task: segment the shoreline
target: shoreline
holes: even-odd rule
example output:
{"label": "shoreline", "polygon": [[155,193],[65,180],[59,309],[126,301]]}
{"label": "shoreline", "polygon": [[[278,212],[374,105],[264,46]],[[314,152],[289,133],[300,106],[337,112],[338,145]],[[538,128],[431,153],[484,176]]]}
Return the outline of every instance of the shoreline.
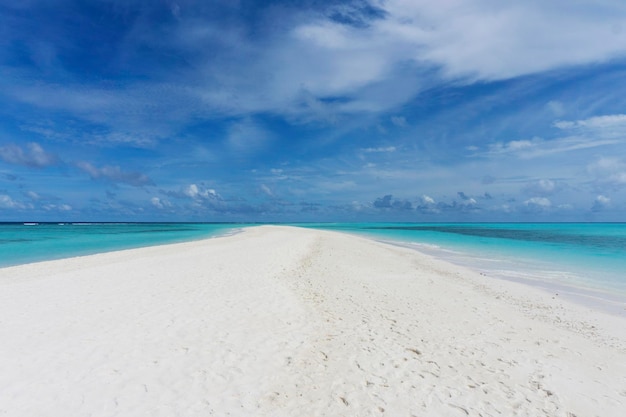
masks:
{"label": "shoreline", "polygon": [[[477,263],[469,263],[449,254],[462,254],[466,257],[471,255],[469,252],[465,253],[431,244],[400,240],[348,231],[334,231],[327,229],[309,229],[305,227],[306,230],[320,230],[346,234],[390,245],[407,248],[415,251],[475,272],[494,279],[507,281],[531,287],[551,295],[561,296],[578,305],[598,310],[621,317],[626,317],[626,293],[621,292],[617,293],[608,288],[601,288],[586,286],[581,282],[567,282],[551,280],[540,275],[535,275],[531,278],[525,277],[529,271],[521,270],[518,276],[507,274],[488,266]],[[0,269],[9,268],[54,261],[60,261],[129,250],[188,243],[229,236],[244,232],[247,227],[273,226],[280,227],[300,227],[291,225],[271,224],[259,225],[229,228],[208,237],[196,237],[188,240],[153,243],[146,243],[131,247],[113,248],[98,252],[90,252],[46,259],[38,259],[16,264],[0,264]],[[500,258],[491,257],[488,253],[486,259],[500,262]],[[560,271],[540,271],[544,272],[562,272]],[[101,222],[88,224],[105,224]],[[125,224],[116,222],[111,224]]]}
{"label": "shoreline", "polygon": [[[407,248],[418,252],[472,271],[493,279],[502,280],[534,288],[554,296],[561,296],[566,298],[571,302],[581,306],[599,310],[617,316],[626,318],[626,293],[618,292],[611,292],[611,289],[585,286],[579,281],[567,282],[551,280],[536,272],[531,278],[524,276],[531,274],[524,270],[503,272],[478,263],[471,263],[462,261],[457,257],[451,256],[448,252],[457,252],[439,247],[432,247],[427,244],[408,242],[397,240],[377,238],[370,238],[378,242]],[[491,261],[498,261],[498,258],[487,258]],[[559,271],[540,271],[545,272],[561,272]],[[511,272],[516,272],[516,276],[511,275]],[[468,252],[465,256],[469,256]]]}
{"label": "shoreline", "polygon": [[416,251],[348,234],[282,226],[257,226],[226,237],[99,254],[0,269],[0,412],[9,415],[190,416],[211,415],[282,416],[483,415],[618,416],[626,406],[626,320],[571,303],[522,284],[495,279]]}
{"label": "shoreline", "polygon": [[[220,229],[208,230],[197,230],[198,234],[190,236],[157,236],[156,241],[152,240],[138,239],[139,233],[151,233],[155,231],[126,231],[130,236],[131,242],[126,241],[106,242],[106,232],[104,243],[100,240],[98,232],[93,234],[81,235],[77,238],[87,238],[86,242],[82,241],[80,247],[72,240],[73,236],[68,239],[64,236],[59,236],[58,244],[65,245],[69,240],[69,248],[59,250],[55,247],[41,247],[43,241],[35,239],[35,247],[28,248],[34,252],[24,256],[25,248],[2,248],[6,251],[0,258],[0,269],[35,263],[54,261],[121,251],[197,241],[235,234],[245,229],[246,225],[222,223],[217,224],[207,223],[203,225],[220,226]],[[67,226],[60,226],[56,223],[49,223],[41,224],[41,227],[49,226],[62,228],[64,230],[74,227],[83,228],[86,224],[88,228],[104,225],[109,226],[125,225],[144,226],[153,226],[162,224],[180,226],[190,225],[189,223],[101,223],[72,223]],[[14,227],[31,227],[20,224],[15,223]]]}

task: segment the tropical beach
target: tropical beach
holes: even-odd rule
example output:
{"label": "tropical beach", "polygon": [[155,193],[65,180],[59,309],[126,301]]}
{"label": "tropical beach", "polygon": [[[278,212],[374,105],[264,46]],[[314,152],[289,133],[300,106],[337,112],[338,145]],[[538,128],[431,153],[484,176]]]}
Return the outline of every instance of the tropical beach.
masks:
{"label": "tropical beach", "polygon": [[533,286],[493,278],[411,249],[343,233],[281,226],[257,226],[229,236],[0,268],[0,414],[10,416],[207,416],[498,416],[621,416],[626,405],[626,318],[578,304]]}

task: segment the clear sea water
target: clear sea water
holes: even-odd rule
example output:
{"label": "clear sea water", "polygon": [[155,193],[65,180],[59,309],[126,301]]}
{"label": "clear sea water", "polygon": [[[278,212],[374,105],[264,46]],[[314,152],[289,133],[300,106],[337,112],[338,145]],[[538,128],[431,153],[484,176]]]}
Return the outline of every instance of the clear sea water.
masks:
{"label": "clear sea water", "polygon": [[[477,270],[491,276],[530,284],[554,291],[603,303],[608,302],[622,310],[626,304],[626,223],[364,223],[307,223],[292,225],[365,235],[374,239],[407,246]],[[25,225],[21,223],[0,223],[0,267],[54,259],[78,256],[123,249],[202,239],[232,233],[252,224],[213,223],[82,223]]]}
{"label": "clear sea water", "polygon": [[348,224],[337,223],[333,224],[300,224],[300,226],[333,230],[364,235],[378,240],[401,244],[418,250],[479,271],[487,275],[529,284],[576,298],[594,304],[608,303],[611,309],[623,310],[626,305],[626,223],[429,223],[425,224],[407,223],[358,223]]}
{"label": "clear sea water", "polygon": [[12,223],[0,223],[0,267],[85,255],[118,250],[209,238],[234,232],[245,225],[220,223],[40,223],[34,224]]}

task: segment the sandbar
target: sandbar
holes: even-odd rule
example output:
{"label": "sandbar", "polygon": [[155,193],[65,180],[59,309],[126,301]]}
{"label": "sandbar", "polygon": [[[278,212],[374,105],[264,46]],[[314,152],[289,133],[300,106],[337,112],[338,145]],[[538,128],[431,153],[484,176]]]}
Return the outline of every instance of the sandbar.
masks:
{"label": "sandbar", "polygon": [[626,409],[626,319],[576,304],[530,286],[487,277],[414,250],[341,233],[280,226],[259,226],[225,237],[24,265],[0,269],[0,416],[290,416],[587,416],[620,417]]}

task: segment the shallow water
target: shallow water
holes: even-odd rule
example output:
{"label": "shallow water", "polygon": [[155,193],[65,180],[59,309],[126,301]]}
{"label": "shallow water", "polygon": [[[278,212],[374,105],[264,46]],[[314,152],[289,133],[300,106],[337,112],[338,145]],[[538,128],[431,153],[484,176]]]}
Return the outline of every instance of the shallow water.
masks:
{"label": "shallow water", "polygon": [[434,224],[402,223],[358,223],[352,224],[334,223],[330,224],[299,224],[305,227],[328,229],[365,235],[380,240],[399,243],[497,277],[534,284],[548,288],[619,302],[626,302],[626,223],[438,223]]}
{"label": "shallow water", "polygon": [[[626,303],[626,223],[342,223],[305,223],[292,225],[365,235],[371,238],[411,247],[492,276],[528,283],[550,289],[618,303]],[[209,238],[233,232],[252,224],[217,223],[50,223],[27,225],[20,223],[0,223],[0,267],[40,261],[85,255],[116,250]]]}
{"label": "shallow water", "polygon": [[231,232],[246,225],[232,224],[184,223],[44,223],[40,224],[4,223],[0,225],[0,267],[92,254],[110,251],[186,241],[213,237]]}

